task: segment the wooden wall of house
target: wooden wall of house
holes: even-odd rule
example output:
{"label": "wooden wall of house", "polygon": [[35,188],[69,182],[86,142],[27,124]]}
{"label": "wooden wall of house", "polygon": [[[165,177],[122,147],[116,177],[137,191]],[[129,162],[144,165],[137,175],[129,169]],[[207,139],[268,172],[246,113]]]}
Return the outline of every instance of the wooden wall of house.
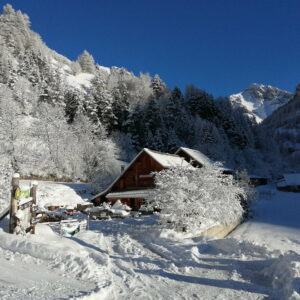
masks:
{"label": "wooden wall of house", "polygon": [[159,164],[150,156],[145,152],[143,152],[117,181],[112,188],[110,192],[119,191],[131,190],[138,189],[145,189],[154,187],[154,176],[151,175],[152,172],[159,171],[163,170],[163,167]]}

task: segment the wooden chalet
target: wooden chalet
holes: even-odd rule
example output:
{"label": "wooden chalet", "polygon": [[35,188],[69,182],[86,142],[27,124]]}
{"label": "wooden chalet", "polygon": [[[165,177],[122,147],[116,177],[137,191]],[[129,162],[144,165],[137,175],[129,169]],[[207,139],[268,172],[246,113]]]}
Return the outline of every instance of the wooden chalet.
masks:
{"label": "wooden chalet", "polygon": [[[193,166],[199,168],[214,164],[215,162],[210,159],[205,155],[201,152],[197,150],[184,147],[180,147],[175,153],[177,155],[181,157],[182,157]],[[222,164],[220,167],[223,171],[224,174],[231,174],[231,176],[234,172],[234,170],[229,168]]]}
{"label": "wooden chalet", "polygon": [[95,205],[99,205],[104,202],[115,203],[118,199],[124,204],[126,204],[134,210],[138,210],[154,187],[154,177],[152,172],[158,172],[168,168],[179,166],[189,166],[189,163],[184,158],[174,154],[170,154],[159,152],[144,148],[133,160],[115,181],[104,191],[94,196],[91,200]]}

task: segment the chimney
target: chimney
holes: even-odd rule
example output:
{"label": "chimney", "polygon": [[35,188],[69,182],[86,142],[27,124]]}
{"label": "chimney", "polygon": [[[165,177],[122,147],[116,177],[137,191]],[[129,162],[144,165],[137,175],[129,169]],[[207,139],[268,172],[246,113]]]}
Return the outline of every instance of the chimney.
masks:
{"label": "chimney", "polygon": [[125,166],[123,165],[121,165],[121,172],[122,174],[125,169]]}

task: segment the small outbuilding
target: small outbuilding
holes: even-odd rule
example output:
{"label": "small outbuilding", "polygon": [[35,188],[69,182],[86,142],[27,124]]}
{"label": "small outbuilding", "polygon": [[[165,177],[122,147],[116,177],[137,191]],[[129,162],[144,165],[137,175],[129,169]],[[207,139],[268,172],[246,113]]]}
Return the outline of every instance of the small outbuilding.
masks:
{"label": "small outbuilding", "polygon": [[[215,164],[216,162],[212,160],[205,155],[201,152],[197,150],[184,147],[180,147],[175,153],[177,155],[182,157],[193,166],[199,168]],[[219,168],[222,169],[224,174],[233,174],[234,170],[226,166],[222,163],[219,163]]]}

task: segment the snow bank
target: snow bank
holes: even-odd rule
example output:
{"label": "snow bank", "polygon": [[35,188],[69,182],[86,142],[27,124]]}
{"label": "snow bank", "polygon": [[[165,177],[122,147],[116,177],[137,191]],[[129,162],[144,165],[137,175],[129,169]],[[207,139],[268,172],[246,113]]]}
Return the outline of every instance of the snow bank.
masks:
{"label": "snow bank", "polygon": [[273,256],[277,254],[277,252],[270,252],[265,246],[261,246],[247,241],[240,241],[236,239],[230,238],[225,239],[220,239],[212,240],[205,244],[199,246],[201,253],[207,253],[215,255],[220,255],[243,256],[247,256],[264,258],[268,258]]}
{"label": "snow bank", "polygon": [[[95,257],[90,255],[88,249],[76,242],[59,236],[52,231],[48,225],[39,224],[36,227],[36,235],[29,236],[25,237],[8,234],[0,230],[0,248],[12,251],[19,254],[33,257],[39,260],[40,262],[45,261],[50,268],[62,271],[66,274],[70,274],[75,278],[87,280],[95,278],[95,270],[93,261]],[[97,260],[101,266],[107,265],[107,258],[105,254],[97,254]]]}
{"label": "snow bank", "polygon": [[131,208],[125,204],[124,204],[119,200],[118,200],[112,205],[112,209],[124,210],[127,211],[131,210]]}
{"label": "snow bank", "polygon": [[259,193],[258,201],[252,206],[252,210],[254,211],[253,218],[249,219],[238,227],[230,236],[240,240],[251,241],[261,245],[265,245],[269,249],[276,249],[281,251],[280,255],[291,250],[299,254],[300,254],[300,221],[299,223],[300,199],[298,193],[291,193],[278,191],[274,186],[267,185],[258,187],[256,189]]}
{"label": "snow bank", "polygon": [[277,259],[269,266],[265,268],[262,272],[263,275],[270,278],[272,283],[272,287],[276,292],[277,297],[281,299],[300,299],[300,255],[292,251],[281,256]]}

